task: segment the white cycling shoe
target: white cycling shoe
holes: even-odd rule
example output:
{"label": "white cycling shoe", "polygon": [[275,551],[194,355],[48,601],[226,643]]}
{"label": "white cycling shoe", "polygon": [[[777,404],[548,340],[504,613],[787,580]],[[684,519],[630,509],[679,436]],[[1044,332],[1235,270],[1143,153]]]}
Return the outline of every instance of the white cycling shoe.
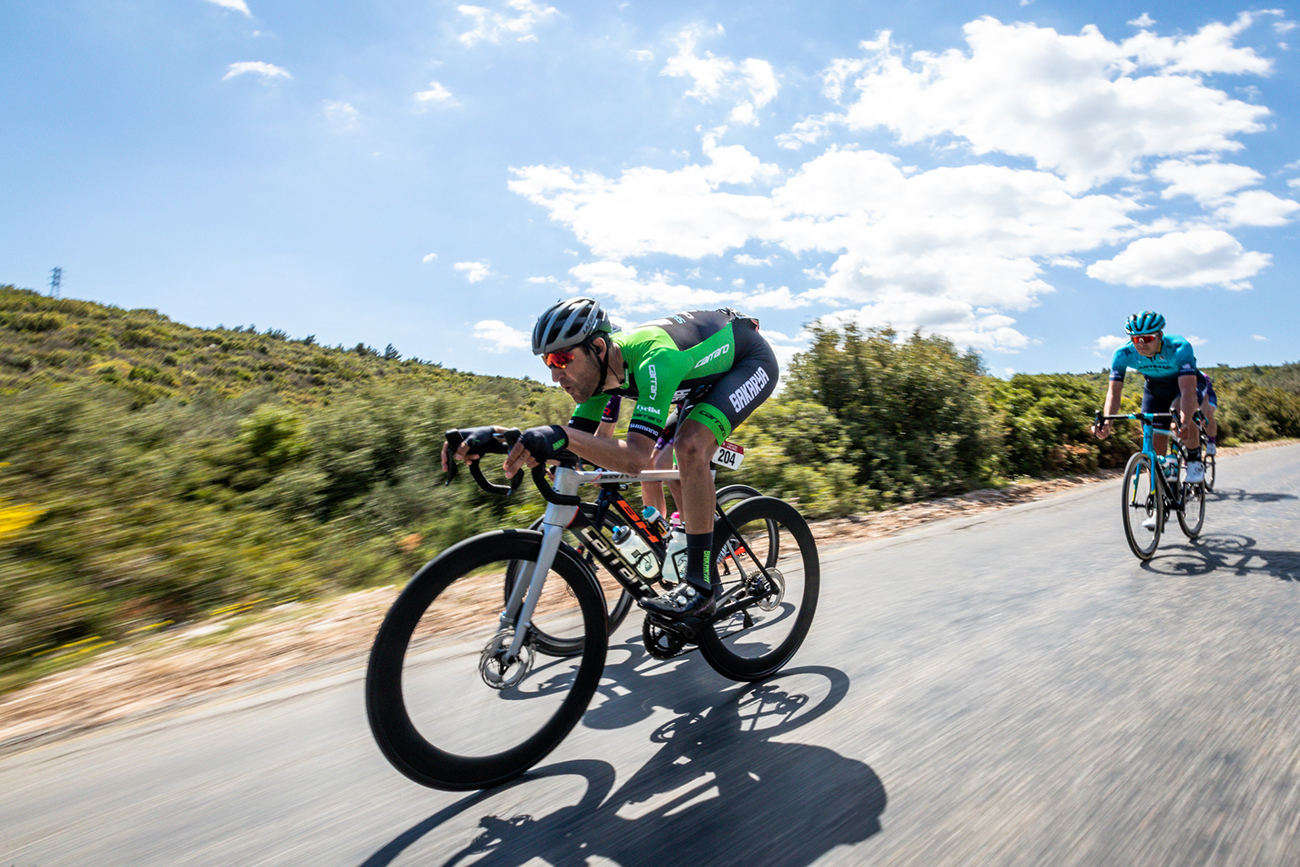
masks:
{"label": "white cycling shoe", "polygon": [[1156,519],[1154,514],[1143,521],[1142,524],[1143,529],[1150,531],[1154,531],[1156,528]]}
{"label": "white cycling shoe", "polygon": [[1208,456],[1214,456],[1217,450],[1215,442],[1207,442],[1205,451]]}
{"label": "white cycling shoe", "polygon": [[1205,476],[1204,463],[1201,461],[1191,461],[1187,465],[1184,481],[1189,484],[1200,484],[1204,482]]}

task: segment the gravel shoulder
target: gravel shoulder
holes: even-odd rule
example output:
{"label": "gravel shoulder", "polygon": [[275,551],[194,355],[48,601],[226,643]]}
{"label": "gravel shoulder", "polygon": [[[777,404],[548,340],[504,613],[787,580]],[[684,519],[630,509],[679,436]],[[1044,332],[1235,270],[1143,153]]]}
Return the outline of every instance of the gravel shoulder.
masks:
{"label": "gravel shoulder", "polygon": [[[83,665],[46,677],[0,697],[0,755],[16,752],[108,725],[131,722],[206,702],[226,700],[293,681],[318,677],[363,666],[374,634],[399,588],[382,586],[311,603],[290,603],[261,611],[212,620],[104,651]],[[1120,471],[1110,470],[1091,475],[1032,482],[898,507],[894,510],[811,523],[815,537],[821,547],[894,535],[937,520],[995,510],[1056,495],[1083,486],[1114,482]],[[1296,442],[1289,440],[1220,449],[1220,457]]]}

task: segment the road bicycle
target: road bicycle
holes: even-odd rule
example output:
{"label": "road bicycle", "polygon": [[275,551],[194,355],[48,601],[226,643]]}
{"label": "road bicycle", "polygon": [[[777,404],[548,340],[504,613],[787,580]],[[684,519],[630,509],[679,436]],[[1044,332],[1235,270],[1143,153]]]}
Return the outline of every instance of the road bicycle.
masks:
{"label": "road bicycle", "polygon": [[[567,455],[555,469],[553,483],[542,466],[531,471],[532,480],[548,504],[539,530],[507,529],[484,533],[451,546],[420,569],[397,598],[378,630],[369,658],[365,688],[368,722],[383,755],[403,774],[420,784],[447,790],[487,789],[525,772],[555,748],[580,720],[601,681],[609,637],[607,602],[588,559],[563,539],[567,529],[636,601],[662,592],[665,538],[645,521],[630,523],[631,536],[620,545],[609,532],[608,513],[622,484],[677,480],[676,469],[631,474],[579,469],[577,459]],[[716,610],[704,617],[665,620],[647,611],[642,636],[651,657],[669,659],[693,644],[717,673],[737,681],[756,681],[775,675],[794,655],[810,630],[819,594],[820,562],[809,526],[791,505],[773,497],[751,496],[716,512],[713,554],[719,573]],[[473,449],[478,454],[507,453],[520,434],[512,429]],[[522,471],[506,486],[487,481],[477,461],[469,462],[470,473],[482,489],[504,494],[519,486]],[[544,634],[579,649],[549,648],[538,637]],[[587,485],[599,488],[594,499],[577,496]],[[461,441],[459,431],[447,433],[453,450]],[[647,561],[642,546],[654,553]]]}
{"label": "road bicycle", "polygon": [[[1184,534],[1194,541],[1203,527],[1207,486],[1205,482],[1189,483],[1184,479],[1188,452],[1174,434],[1178,416],[1174,412],[1107,415],[1097,412],[1094,423],[1099,427],[1106,421],[1137,420],[1143,423],[1142,449],[1131,456],[1124,471],[1121,504],[1126,539],[1133,554],[1143,561],[1150,560],[1157,547],[1169,513],[1175,513]],[[1155,435],[1168,436],[1169,455],[1157,455],[1152,443]],[[1202,417],[1199,411],[1193,417],[1199,429],[1202,450],[1206,442]]]}

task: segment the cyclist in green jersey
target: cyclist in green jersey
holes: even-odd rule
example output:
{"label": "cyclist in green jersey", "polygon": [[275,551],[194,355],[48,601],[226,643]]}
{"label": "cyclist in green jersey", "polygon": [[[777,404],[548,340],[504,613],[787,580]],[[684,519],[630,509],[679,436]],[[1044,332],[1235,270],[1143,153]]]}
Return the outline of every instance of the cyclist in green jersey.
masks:
{"label": "cyclist in green jersey", "polygon": [[[532,348],[552,370],[552,379],[578,404],[568,424],[528,429],[504,461],[507,476],[550,459],[564,448],[601,467],[634,474],[647,468],[674,401],[683,401],[673,447],[680,474],[683,501],[679,504],[687,539],[686,580],[662,596],[642,604],[661,615],[683,617],[706,615],[715,607],[716,568],[711,559],[715,491],[710,462],[716,447],[775,390],[779,369],[772,348],[758,333],[758,322],[732,310],[690,311],[659,319],[626,331],[615,332],[599,303],[591,298],[575,298],[555,304],[540,317],[533,333]],[[594,431],[612,394],[636,398],[626,440],[596,437]]]}

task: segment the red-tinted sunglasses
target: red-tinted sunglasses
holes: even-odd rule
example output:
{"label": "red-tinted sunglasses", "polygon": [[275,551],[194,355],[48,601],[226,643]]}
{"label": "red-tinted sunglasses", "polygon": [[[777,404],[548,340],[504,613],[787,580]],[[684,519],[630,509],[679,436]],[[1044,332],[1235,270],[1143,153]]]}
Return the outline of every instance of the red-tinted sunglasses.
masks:
{"label": "red-tinted sunglasses", "polygon": [[1159,336],[1158,334],[1144,334],[1142,335],[1133,335],[1131,339],[1136,344],[1144,344],[1151,343],[1157,340]]}
{"label": "red-tinted sunglasses", "polygon": [[576,351],[573,349],[563,349],[543,354],[544,363],[550,368],[555,369],[563,369],[576,358]]}

